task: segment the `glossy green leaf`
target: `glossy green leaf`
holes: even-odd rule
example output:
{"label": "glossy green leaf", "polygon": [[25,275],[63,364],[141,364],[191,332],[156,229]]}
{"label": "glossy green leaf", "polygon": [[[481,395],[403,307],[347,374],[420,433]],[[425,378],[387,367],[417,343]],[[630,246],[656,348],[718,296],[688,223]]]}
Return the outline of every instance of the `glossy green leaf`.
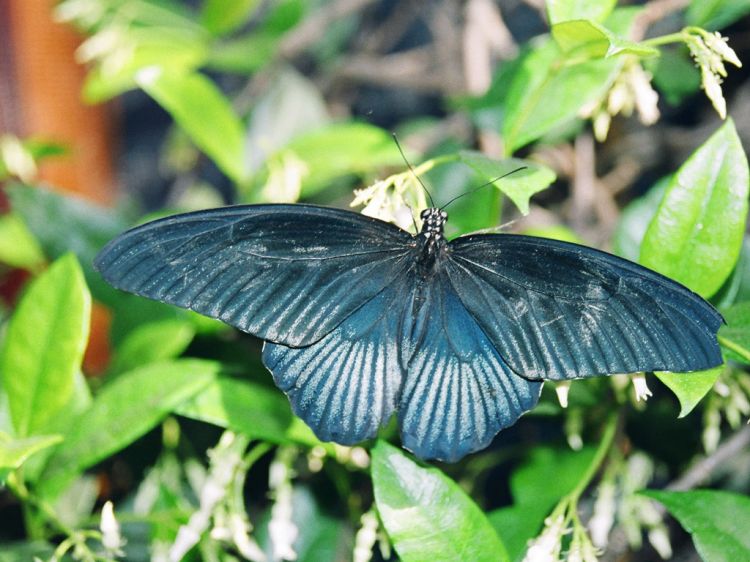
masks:
{"label": "glossy green leaf", "polygon": [[173,358],[178,356],[185,350],[192,340],[195,334],[195,327],[189,321],[180,319],[166,319],[140,325],[126,336],[116,349],[110,368],[110,372],[123,372],[146,364]]}
{"label": "glossy green leaf", "polygon": [[643,494],[662,503],[668,510],[692,536],[696,549],[703,560],[707,562],[734,562],[750,559],[750,534],[748,530],[750,523],[750,498],[744,495],[716,490],[697,490],[685,492],[677,492],[646,490]]}
{"label": "glossy green leaf", "polygon": [[502,562],[508,559],[504,546],[492,528],[485,515],[472,500],[455,483],[436,468],[426,468],[419,465],[398,449],[381,440],[372,450],[372,475],[376,505],[382,522],[401,560],[405,562],[422,561],[431,562],[465,560]]}
{"label": "glossy green leaf", "polygon": [[579,19],[568,21],[564,21],[553,25],[550,32],[560,48],[569,56],[592,58],[605,58],[625,54],[641,57],[650,57],[659,55],[658,49],[626,39],[615,34],[604,26],[589,19]]}
{"label": "glossy green leaf", "polygon": [[555,449],[548,447],[538,447],[533,449],[528,459],[511,474],[510,487],[514,502],[511,506],[492,511],[488,516],[494,528],[505,544],[511,560],[519,560],[523,558],[528,540],[536,536],[542,527],[544,520],[560,499],[574,489],[592,461],[595,452],[593,448],[586,448],[577,452]]}
{"label": "glossy green leaf", "polygon": [[147,365],[123,374],[103,388],[91,405],[74,420],[65,437],[65,441],[49,459],[39,484],[46,496],[57,496],[79,473],[133,442],[155,426],[170,412],[214,381],[220,369],[220,364],[209,361],[184,359]]}
{"label": "glossy green leaf", "polygon": [[188,73],[200,67],[208,57],[208,44],[204,33],[199,29],[187,27],[160,26],[140,27],[132,26],[123,31],[122,43],[128,43],[122,47],[122,52],[127,53],[126,58],[116,64],[104,62],[95,68],[87,75],[83,90],[83,99],[90,103],[101,103],[137,86],[136,75],[140,70],[154,66],[166,66],[173,72]]}
{"label": "glossy green leaf", "polygon": [[243,25],[249,18],[258,5],[258,0],[204,0],[200,18],[203,25],[212,33],[218,35],[230,33]]}
{"label": "glossy green leaf", "polygon": [[227,99],[211,80],[198,73],[178,73],[156,65],[142,70],[136,76],[137,83],[167,111],[177,123],[191,138],[196,145],[207,154],[226,175],[236,183],[241,183],[247,176],[245,144],[243,127]]}
{"label": "glossy green leaf", "polygon": [[551,25],[570,20],[584,19],[588,19],[599,22],[604,21],[614,8],[616,4],[616,0],[547,0],[546,5],[547,9],[548,19]]}
{"label": "glossy green leaf", "polygon": [[690,413],[700,401],[711,389],[725,367],[721,366],[702,371],[687,373],[655,372],[655,374],[677,397],[680,403],[681,409],[679,418],[684,417]]}
{"label": "glossy green leaf", "polygon": [[691,25],[702,27],[709,30],[718,30],[728,26],[741,18],[750,12],[750,0],[691,0],[686,15],[687,22]]}
{"label": "glossy green leaf", "polygon": [[471,167],[487,182],[510,173],[494,183],[506,196],[508,196],[525,216],[529,211],[529,200],[535,194],[547,188],[556,178],[555,173],[548,167],[525,160],[513,158],[498,160],[492,159],[478,152],[462,151],[460,155],[460,161]]}
{"label": "glossy green leaf", "polygon": [[0,217],[0,262],[10,266],[31,270],[35,270],[43,264],[45,260],[40,246],[23,221],[16,213],[6,213]]}
{"label": "glossy green leaf", "polygon": [[731,274],[740,253],[747,218],[749,184],[747,160],[732,120],[728,119],[726,123],[692,154],[674,176],[658,210],[651,222],[642,243],[640,260],[642,264],[681,282],[705,298],[714,294]]}
{"label": "glossy green leaf", "polygon": [[8,398],[11,416],[16,433],[20,437],[30,436],[56,416],[65,405],[73,392],[74,378],[79,369],[88,339],[91,301],[82,272],[75,257],[70,254],[59,259],[45,272],[33,281],[19,303],[10,321],[0,356],[0,375]]}
{"label": "glossy green leaf", "polygon": [[591,60],[577,64],[564,65],[564,57],[555,43],[549,40],[540,44],[525,56],[520,65],[519,71],[514,73],[503,104],[504,116],[502,132],[508,154],[537,139],[553,129],[576,118],[581,109],[602,96],[616,76],[622,62],[619,58]]}
{"label": "glossy green leaf", "polygon": [[727,357],[728,358],[739,361],[746,364],[750,364],[750,302],[740,302],[731,307],[723,312],[726,324],[720,328],[718,336],[719,343],[721,344]]}
{"label": "glossy green leaf", "polygon": [[42,435],[19,439],[14,439],[9,435],[0,432],[0,468],[6,468],[15,469],[19,467],[32,455],[42,450],[60,442],[63,438],[59,435]]}
{"label": "glossy green leaf", "polygon": [[277,443],[286,443],[291,441],[312,446],[320,443],[309,428],[292,414],[288,399],[277,390],[247,381],[221,377],[210,384],[199,393],[183,403],[176,410],[177,414],[227,428],[255,439],[261,439]]}

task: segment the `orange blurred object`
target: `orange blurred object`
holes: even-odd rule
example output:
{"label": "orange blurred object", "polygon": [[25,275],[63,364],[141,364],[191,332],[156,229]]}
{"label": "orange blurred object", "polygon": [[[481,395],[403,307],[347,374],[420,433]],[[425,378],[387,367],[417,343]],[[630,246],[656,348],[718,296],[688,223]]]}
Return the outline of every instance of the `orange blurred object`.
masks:
{"label": "orange blurred object", "polygon": [[103,374],[108,366],[111,355],[110,339],[111,313],[109,309],[98,302],[93,301],[91,311],[91,322],[89,339],[83,360],[83,371],[88,376],[97,376]]}
{"label": "orange blurred object", "polygon": [[52,11],[56,2],[49,0],[2,0],[0,4],[0,102],[0,131],[13,133],[21,137],[37,137],[63,144],[70,152],[42,163],[40,171],[41,179],[63,190],[76,193],[98,203],[112,204],[115,194],[115,180],[112,162],[112,150],[111,121],[107,105],[90,106],[81,102],[81,93],[86,69],[75,61],[75,51],[82,39],[70,27],[53,21]]}

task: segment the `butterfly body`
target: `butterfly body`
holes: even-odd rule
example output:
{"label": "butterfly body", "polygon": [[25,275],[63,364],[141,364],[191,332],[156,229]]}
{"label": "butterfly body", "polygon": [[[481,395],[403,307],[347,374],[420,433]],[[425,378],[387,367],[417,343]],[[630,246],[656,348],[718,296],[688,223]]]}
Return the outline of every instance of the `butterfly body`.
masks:
{"label": "butterfly body", "polygon": [[715,336],[722,318],[708,303],[678,283],[628,261],[584,246],[508,234],[463,236],[449,241],[443,236],[447,213],[433,207],[422,212],[423,227],[416,236],[388,223],[346,211],[308,205],[251,205],[208,210],[171,217],[134,228],[112,241],[97,257],[96,266],[111,284],[128,291],[206,314],[266,340],[262,359],[298,414],[321,439],[351,444],[376,436],[379,427],[396,414],[404,445],[421,457],[454,461],[489,444],[493,437],[537,403],[542,381],[651,370],[690,371],[712,367],[722,362]]}

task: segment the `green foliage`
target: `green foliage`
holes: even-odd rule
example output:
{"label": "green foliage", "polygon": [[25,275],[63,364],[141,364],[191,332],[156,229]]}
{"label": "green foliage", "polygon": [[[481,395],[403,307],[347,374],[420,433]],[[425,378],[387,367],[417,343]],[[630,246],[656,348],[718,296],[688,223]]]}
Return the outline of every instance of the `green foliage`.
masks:
{"label": "green foliage", "polygon": [[215,379],[220,367],[216,362],[183,359],[151,364],[128,372],[120,376],[97,395],[91,404],[73,419],[64,441],[49,459],[40,479],[40,487],[45,495],[55,497],[77,476],[89,467],[131,443],[154,427],[181,403],[208,386]]}
{"label": "green foliage", "polygon": [[372,451],[372,474],[375,499],[381,520],[401,559],[407,562],[455,560],[466,559],[481,561],[508,561],[504,546],[479,508],[460,488],[437,469],[421,467],[399,450],[380,440]]}
{"label": "green foliage", "polygon": [[[546,0],[548,29],[486,68],[493,84],[482,96],[453,97],[461,89],[435,84],[431,75],[409,92],[411,76],[387,74],[401,63],[402,47],[370,16],[382,6],[341,14],[326,2],[237,0],[62,0],[55,10],[58,19],[74,23],[85,37],[77,56],[89,68],[82,96],[93,104],[139,88],[169,114],[174,126],[159,154],[164,178],[174,179],[169,204],[197,208],[216,184],[231,188],[237,202],[306,201],[363,207],[363,212],[408,227],[429,200],[381,123],[398,132],[408,158],[439,206],[451,201],[448,236],[488,229],[524,217],[513,231],[603,246],[682,282],[714,303],[727,319],[718,336],[727,364],[701,373],[655,373],[679,400],[678,423],[674,398],[659,391],[645,407],[631,400],[626,376],[573,382],[567,409],[557,404],[554,387],[564,396],[571,383],[547,383],[539,407],[489,448],[456,465],[424,466],[388,442],[399,439],[393,421],[375,440],[348,447],[321,442],[294,413],[261,365],[260,343],[191,313],[113,290],[92,268],[93,255],[109,240],[142,218],[133,206],[106,209],[38,185],[39,163],[64,151],[46,140],[0,136],[0,177],[12,211],[0,216],[0,274],[30,279],[16,295],[0,286],[0,482],[21,506],[28,539],[14,545],[0,538],[0,560],[27,560],[35,556],[95,560],[163,558],[182,543],[185,560],[280,559],[285,548],[304,560],[366,559],[380,544],[382,560],[593,560],[599,553],[636,559],[644,537],[665,557],[666,528],[651,501],[637,494],[657,474],[677,475],[691,458],[705,454],[696,447],[699,433],[708,455],[721,443],[722,432],[740,430],[750,413],[750,292],[750,249],[745,235],[749,186],[747,158],[730,118],[682,164],[666,149],[655,158],[663,167],[621,159],[617,152],[659,120],[659,95],[678,109],[655,137],[673,139],[674,122],[707,100],[696,94],[701,87],[720,116],[725,117],[726,62],[739,67],[739,58],[715,30],[736,22],[750,10],[748,1],[694,0],[684,11],[645,32],[633,23],[651,4],[618,8],[616,0]],[[750,519],[748,499],[737,494],[707,490],[683,493],[650,491],[692,534],[698,551],[705,560],[750,559],[744,521]],[[81,360],[94,335],[108,342],[112,348],[105,374],[90,374]],[[115,497],[122,527],[108,538],[93,507]],[[89,334],[90,292],[111,314],[112,324]],[[614,525],[632,552],[608,553],[607,535]],[[384,76],[358,76],[383,47]],[[684,146],[698,146],[694,133],[706,127],[679,122]],[[655,451],[639,426],[671,440]],[[586,152],[589,133],[603,142],[612,124],[611,144]],[[747,489],[748,479],[737,469],[730,485]],[[437,102],[423,113],[421,87]],[[608,193],[609,174],[628,180]],[[614,121],[635,112],[643,125]],[[643,194],[643,185],[678,167]],[[425,54],[417,49],[407,64],[421,64]],[[663,450],[680,451],[680,459],[667,459]]]}
{"label": "green foliage", "polygon": [[698,490],[686,492],[673,492],[649,490],[643,494],[664,504],[670,512],[692,536],[697,550],[703,560],[707,562],[726,562],[740,560],[747,557],[750,550],[750,537],[747,532],[747,524],[750,519],[750,500],[747,496],[715,490]]}
{"label": "green foliage", "polygon": [[89,331],[90,296],[81,271],[74,256],[68,254],[57,261],[29,287],[9,324],[0,355],[0,370],[3,387],[7,397],[15,435],[22,438],[36,435],[49,428],[51,423],[66,405],[73,392],[75,374],[79,370]]}
{"label": "green foliage", "polygon": [[593,459],[594,450],[588,448],[577,452],[558,450],[546,447],[538,447],[533,450],[530,456],[511,476],[510,487],[514,505],[489,512],[488,516],[497,533],[503,540],[511,560],[521,560],[526,550],[527,543],[539,532],[546,517],[561,498],[572,491],[578,483]]}
{"label": "green foliage", "polygon": [[683,283],[704,297],[712,296],[730,275],[738,259],[744,234],[748,208],[748,166],[744,151],[733,124],[730,119],[700,147],[693,154],[675,174],[645,235],[641,249],[640,262]]}

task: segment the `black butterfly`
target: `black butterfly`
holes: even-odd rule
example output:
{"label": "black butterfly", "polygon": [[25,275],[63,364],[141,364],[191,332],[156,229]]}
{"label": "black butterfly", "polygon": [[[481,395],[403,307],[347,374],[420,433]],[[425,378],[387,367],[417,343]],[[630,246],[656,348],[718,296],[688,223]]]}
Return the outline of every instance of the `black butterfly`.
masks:
{"label": "black butterfly", "polygon": [[95,265],[109,283],[126,291],[200,312],[266,340],[262,358],[280,388],[289,396],[293,409],[321,439],[349,445],[371,438],[396,411],[404,446],[420,457],[453,461],[487,446],[496,434],[537,403],[543,380],[565,380],[605,374],[661,370],[681,372],[707,369],[723,362],[715,335],[723,319],[711,305],[680,284],[634,263],[584,246],[533,237],[504,234],[467,235],[448,242],[442,235],[447,213],[433,207],[422,212],[422,231],[415,236],[389,223],[344,210],[307,205],[250,205],[214,209],[169,217],[134,228],[111,241],[96,258]]}

